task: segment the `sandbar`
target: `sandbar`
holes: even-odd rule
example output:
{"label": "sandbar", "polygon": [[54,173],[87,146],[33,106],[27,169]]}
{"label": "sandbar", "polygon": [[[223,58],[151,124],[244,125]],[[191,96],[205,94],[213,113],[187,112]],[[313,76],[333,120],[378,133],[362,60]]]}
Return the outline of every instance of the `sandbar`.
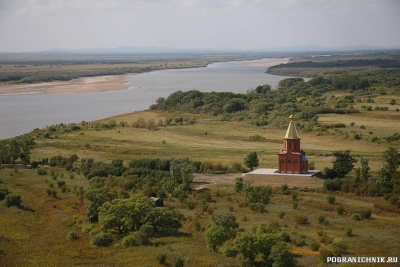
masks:
{"label": "sandbar", "polygon": [[110,75],[106,76],[84,77],[67,81],[60,81],[31,84],[0,84],[0,96],[14,95],[39,94],[44,94],[48,93],[53,94],[91,93],[122,90],[126,90],[130,87],[125,82],[125,75]]}
{"label": "sandbar", "polygon": [[286,60],[284,61],[277,61],[271,62],[255,63],[250,63],[249,66],[257,66],[258,68],[258,66],[262,67],[260,66],[266,67],[270,67],[272,66],[281,64],[289,62]]}

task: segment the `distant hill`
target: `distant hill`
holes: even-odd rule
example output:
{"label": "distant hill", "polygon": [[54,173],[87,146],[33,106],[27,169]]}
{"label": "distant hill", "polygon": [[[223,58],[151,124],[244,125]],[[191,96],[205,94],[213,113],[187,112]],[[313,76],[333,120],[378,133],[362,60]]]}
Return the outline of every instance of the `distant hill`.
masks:
{"label": "distant hill", "polygon": [[133,55],[170,54],[220,54],[267,53],[283,52],[287,53],[312,52],[340,52],[365,51],[400,50],[400,46],[381,47],[379,46],[368,46],[362,45],[356,46],[326,47],[311,45],[297,45],[299,46],[275,47],[252,49],[244,50],[246,49],[220,48],[215,49],[209,48],[200,49],[196,48],[174,48],[166,47],[144,46],[123,46],[112,48],[100,48],[78,49],[67,49],[59,48],[42,51],[20,52],[0,52],[0,55],[34,54],[55,55]]}

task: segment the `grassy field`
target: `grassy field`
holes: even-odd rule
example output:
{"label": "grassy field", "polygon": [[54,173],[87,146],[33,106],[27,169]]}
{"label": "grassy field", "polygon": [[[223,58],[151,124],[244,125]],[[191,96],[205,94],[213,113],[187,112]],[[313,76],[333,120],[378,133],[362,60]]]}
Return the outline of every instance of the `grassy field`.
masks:
{"label": "grassy field", "polygon": [[[87,179],[78,174],[71,180],[63,169],[53,168],[58,175],[57,181],[65,181],[68,187],[67,193],[63,193],[55,186],[58,193],[58,199],[47,196],[45,191],[51,183],[56,183],[49,175],[39,176],[34,170],[18,169],[0,169],[1,178],[11,191],[22,196],[23,208],[19,209],[15,207],[7,208],[4,201],[0,202],[1,215],[0,220],[0,248],[2,252],[0,259],[0,266],[125,266],[134,264],[134,266],[160,266],[157,261],[157,255],[166,254],[168,264],[176,257],[182,257],[185,261],[185,266],[241,266],[236,260],[208,250],[204,237],[204,230],[216,214],[229,212],[235,215],[241,229],[250,231],[262,225],[275,228],[280,228],[289,233],[292,239],[293,250],[302,266],[318,266],[320,261],[319,252],[311,249],[308,245],[296,246],[297,239],[306,236],[307,242],[316,241],[320,248],[329,247],[329,242],[344,240],[348,246],[348,255],[361,256],[395,256],[400,247],[398,242],[400,226],[400,218],[398,214],[381,212],[373,207],[373,202],[384,201],[379,198],[357,197],[347,194],[336,194],[336,204],[328,204],[327,194],[318,189],[310,190],[299,189],[297,200],[293,201],[290,195],[281,195],[279,187],[275,188],[264,213],[258,213],[240,205],[245,201],[245,193],[235,193],[233,186],[235,174],[223,179],[224,175],[217,176],[199,177],[193,180],[202,182],[210,192],[214,202],[207,203],[206,210],[195,192],[189,198],[195,201],[196,206],[193,210],[177,201],[168,201],[167,206],[173,207],[184,215],[182,232],[184,237],[151,238],[152,245],[129,248],[123,247],[119,241],[115,241],[111,247],[105,248],[94,247],[89,244],[90,231],[94,232],[98,228],[97,224],[88,223],[85,216],[87,201],[81,202],[73,192],[75,186],[89,187]],[[373,211],[372,218],[359,221],[350,220],[350,214],[367,208]],[[310,222],[306,225],[297,225],[295,216],[306,216]],[[73,230],[78,236],[77,240],[67,240],[67,233]],[[341,204],[345,209],[344,215],[338,215],[335,210]],[[194,225],[195,220],[199,220],[201,227],[200,231],[196,231]],[[325,216],[327,223],[318,224],[319,216]],[[350,237],[345,233],[349,229],[353,229]],[[294,210],[293,202],[298,203],[298,207]],[[219,179],[219,183],[213,183],[214,179]],[[277,215],[285,213],[282,219]]]}
{"label": "grassy field", "polygon": [[[400,215],[375,209],[373,203],[385,202],[382,198],[362,197],[342,193],[336,196],[336,205],[327,204],[327,194],[319,189],[299,190],[298,208],[294,210],[292,197],[280,194],[279,185],[286,183],[292,188],[314,188],[316,183],[307,180],[289,181],[282,178],[281,183],[260,177],[248,178],[255,181],[255,185],[271,185],[276,188],[265,213],[258,213],[240,205],[244,200],[244,193],[234,193],[233,182],[241,174],[205,175],[196,175],[195,182],[209,189],[215,201],[205,210],[195,194],[191,197],[197,204],[193,210],[178,202],[169,202],[169,206],[174,207],[185,215],[182,232],[190,235],[183,237],[166,237],[152,240],[154,246],[126,248],[117,241],[110,248],[97,248],[89,244],[89,232],[99,227],[85,222],[86,202],[81,203],[73,192],[79,185],[88,189],[89,183],[82,175],[76,175],[71,180],[65,170],[55,168],[61,180],[65,180],[70,192],[63,193],[57,188],[59,199],[47,196],[45,191],[53,181],[49,175],[40,176],[33,170],[20,170],[4,169],[0,171],[0,176],[13,193],[20,194],[27,209],[7,208],[0,202],[3,216],[0,220],[2,234],[0,245],[5,254],[0,257],[0,261],[10,266],[122,266],[135,262],[135,266],[159,266],[156,259],[159,254],[167,254],[167,261],[171,263],[175,257],[182,256],[185,260],[185,266],[240,266],[236,260],[208,250],[204,238],[204,231],[194,231],[194,220],[199,220],[203,229],[212,222],[213,214],[232,212],[236,217],[242,229],[249,230],[262,225],[278,227],[288,232],[292,238],[293,250],[302,266],[316,266],[320,263],[319,253],[308,246],[296,246],[296,240],[303,235],[307,236],[307,242],[317,241],[320,247],[330,247],[328,242],[343,240],[349,245],[349,254],[359,256],[395,256],[390,253],[399,250],[398,233],[400,226]],[[177,125],[161,126],[155,131],[128,126],[107,130],[94,130],[91,126],[97,123],[123,122],[129,125],[141,118],[157,121],[179,116],[175,114],[154,112],[135,112],[91,123],[81,130],[73,133],[55,133],[52,139],[39,138],[37,147],[33,150],[32,159],[77,153],[80,158],[92,157],[98,160],[109,161],[119,157],[127,161],[134,158],[149,157],[169,158],[174,157],[188,157],[194,161],[211,162],[229,166],[236,162],[241,163],[247,152],[254,150],[259,154],[260,167],[276,168],[277,153],[281,148],[285,130],[268,126],[263,128],[236,122],[221,122],[209,117],[189,114],[183,116],[189,118],[197,117],[194,125]],[[336,149],[339,141],[341,149],[351,149],[355,155],[366,155],[374,172],[381,167],[381,152],[386,149],[385,145],[359,141],[343,140],[334,136],[317,136],[312,133],[305,134],[300,132],[304,148],[310,161],[314,161],[317,169],[329,168],[333,159],[330,153]],[[364,208],[373,209],[372,219],[357,222],[350,219],[351,214]],[[340,118],[344,123],[368,121],[369,113],[363,113],[365,117],[359,114],[347,115]],[[383,123],[374,123],[374,131],[385,131],[386,124],[390,122],[394,130],[399,130],[395,120],[388,120]],[[305,226],[295,224],[298,215],[306,215],[311,223]],[[78,232],[79,239],[75,241],[67,240],[66,236],[69,231]],[[264,136],[265,140],[258,142],[251,141],[249,137],[257,134]],[[338,205],[345,206],[345,215],[338,215],[335,210]],[[321,116],[321,123],[330,123],[335,120],[330,116]],[[318,224],[318,216],[325,216],[330,223]],[[282,211],[286,213],[282,219],[277,216]],[[347,236],[346,231],[351,228],[353,235]]]}

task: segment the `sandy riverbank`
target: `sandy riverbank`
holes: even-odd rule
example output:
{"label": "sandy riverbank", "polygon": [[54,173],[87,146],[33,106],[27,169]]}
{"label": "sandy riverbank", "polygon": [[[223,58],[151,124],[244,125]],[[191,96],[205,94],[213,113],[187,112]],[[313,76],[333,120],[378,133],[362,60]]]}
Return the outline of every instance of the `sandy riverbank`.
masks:
{"label": "sandy riverbank", "polygon": [[0,96],[12,95],[31,94],[43,94],[50,93],[57,94],[80,93],[91,93],[111,91],[122,90],[126,90],[129,86],[125,84],[125,75],[115,75],[113,76],[106,76],[86,77],[70,80],[72,81],[60,81],[54,82],[31,84],[0,84]]}
{"label": "sandy riverbank", "polygon": [[[84,77],[67,81],[60,81],[31,84],[10,84],[0,83],[0,96],[16,95],[39,94],[59,94],[82,93],[91,93],[111,91],[121,90],[125,90],[129,88],[129,86],[125,84],[125,75],[111,75],[107,76]],[[258,66],[269,67],[283,63],[287,63],[287,60],[277,60],[279,61],[256,63],[250,63],[249,66]]]}
{"label": "sandy riverbank", "polygon": [[287,60],[283,60],[281,61],[268,62],[260,63],[252,63],[248,65],[251,66],[257,66],[270,67],[272,66],[281,64],[289,62]]}

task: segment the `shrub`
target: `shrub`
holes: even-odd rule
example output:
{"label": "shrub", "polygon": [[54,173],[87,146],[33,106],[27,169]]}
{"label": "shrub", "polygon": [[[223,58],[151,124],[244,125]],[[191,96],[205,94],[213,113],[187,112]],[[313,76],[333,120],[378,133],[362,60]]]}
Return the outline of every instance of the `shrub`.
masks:
{"label": "shrub", "polygon": [[285,217],[285,212],[281,211],[280,211],[278,215],[279,218],[282,219],[283,219],[284,215]]}
{"label": "shrub", "polygon": [[327,198],[328,203],[330,204],[334,204],[336,200],[334,196],[328,195]]}
{"label": "shrub", "polygon": [[350,228],[346,230],[346,235],[350,237],[350,236],[354,235],[352,233],[352,229]]}
{"label": "shrub", "polygon": [[66,182],[65,184],[65,181],[57,181],[57,186],[60,188],[64,186],[65,186]]}
{"label": "shrub", "polygon": [[253,211],[261,213],[264,213],[265,211],[265,205],[261,203],[250,203],[249,206],[249,208]]}
{"label": "shrub", "polygon": [[306,236],[302,235],[296,239],[296,246],[301,247],[307,245],[307,241]]}
{"label": "shrub", "polygon": [[174,260],[173,265],[171,266],[176,267],[184,267],[184,260],[180,257],[176,257]]}
{"label": "shrub", "polygon": [[136,233],[133,233],[127,236],[122,239],[122,245],[128,247],[137,246],[141,245],[138,242],[137,238],[136,237]]}
{"label": "shrub", "polygon": [[343,215],[344,211],[344,207],[340,205],[340,206],[337,207],[336,210],[338,214],[339,215]]}
{"label": "shrub", "polygon": [[360,213],[361,218],[364,219],[370,219],[371,217],[372,212],[371,211],[370,209],[364,209],[366,210],[362,210]]}
{"label": "shrub", "polygon": [[90,243],[93,245],[101,247],[108,247],[113,242],[113,238],[112,238],[111,234],[107,233],[100,233],[96,235],[95,235],[90,239]]}
{"label": "shrub", "polygon": [[343,241],[335,241],[337,242],[333,242],[331,245],[336,256],[340,256],[345,253],[346,253],[347,249],[348,249],[348,245]]}
{"label": "shrub", "polygon": [[301,225],[308,225],[309,223],[308,217],[304,215],[299,215],[295,217],[296,224]]}
{"label": "shrub", "polygon": [[5,198],[7,208],[8,207],[15,206],[19,206],[21,203],[21,197],[19,195],[15,195],[11,193],[7,194]]}
{"label": "shrub", "polygon": [[328,261],[326,261],[328,257],[330,257],[334,256],[332,252],[324,248],[320,249],[320,258],[322,262],[326,263]]}
{"label": "shrub", "polygon": [[340,191],[341,189],[342,181],[339,179],[334,179],[332,180],[326,180],[323,184],[324,188],[329,191]]}
{"label": "shrub", "polygon": [[47,173],[46,169],[42,168],[41,168],[37,169],[38,176],[39,175],[46,175]]}
{"label": "shrub", "polygon": [[293,202],[293,209],[297,209],[298,207],[298,202]]}
{"label": "shrub", "polygon": [[310,170],[315,170],[315,162],[311,161],[311,163],[310,161],[308,167],[309,169]]}
{"label": "shrub", "polygon": [[318,222],[319,224],[323,224],[326,220],[325,216],[322,215],[318,217]]}
{"label": "shrub", "polygon": [[5,198],[9,193],[8,189],[6,185],[0,185],[0,200],[6,199]]}
{"label": "shrub", "polygon": [[298,192],[296,191],[291,191],[291,196],[292,200],[295,200],[293,201],[297,200],[298,194]]}
{"label": "shrub", "polygon": [[160,254],[157,256],[157,260],[159,264],[164,265],[166,263],[167,255],[165,254]]}
{"label": "shrub", "polygon": [[356,221],[360,221],[361,219],[360,215],[356,213],[355,213],[351,215],[350,219]]}
{"label": "shrub", "polygon": [[225,244],[221,247],[220,251],[224,256],[229,257],[236,257],[236,256],[239,252],[234,246]]}
{"label": "shrub", "polygon": [[236,192],[238,192],[242,191],[244,186],[243,179],[244,178],[240,177],[235,180],[234,188]]}
{"label": "shrub", "polygon": [[78,239],[78,235],[73,231],[71,231],[67,233],[67,239],[73,241],[71,240],[76,240]]}
{"label": "shrub", "polygon": [[281,189],[281,191],[283,195],[286,195],[292,192],[289,191],[289,188],[287,184],[285,183],[286,184],[282,184]]}
{"label": "shrub", "polygon": [[312,251],[318,251],[320,247],[320,243],[319,242],[314,240],[310,240],[308,245]]}

